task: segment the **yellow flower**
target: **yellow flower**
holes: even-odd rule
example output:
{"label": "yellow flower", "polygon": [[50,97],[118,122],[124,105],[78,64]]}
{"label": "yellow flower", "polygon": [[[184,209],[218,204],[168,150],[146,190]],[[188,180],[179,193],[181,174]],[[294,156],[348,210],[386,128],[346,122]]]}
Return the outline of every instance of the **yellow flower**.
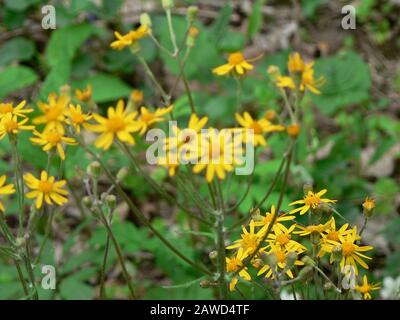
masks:
{"label": "yellow flower", "polygon": [[[350,266],[354,268],[355,274],[359,274],[358,273],[357,263],[361,265],[363,268],[368,269],[368,265],[361,258],[369,259],[373,259],[361,253],[367,251],[374,249],[372,246],[360,246],[354,243],[361,238],[357,234],[357,229],[355,226],[350,232],[346,234],[341,237],[339,237],[339,241],[328,240],[321,245],[321,250],[327,252],[332,253],[335,247],[340,247],[342,252],[342,256],[340,264],[342,271],[345,266]],[[331,256],[330,262],[333,263],[333,257]]]}
{"label": "yellow flower", "polygon": [[[271,208],[270,212],[266,212],[264,216],[259,215],[259,211],[258,209],[257,215],[257,219],[255,219],[255,226],[261,227],[266,226],[268,227],[269,225],[272,221],[276,211],[276,209],[274,205],[272,205]],[[295,219],[295,216],[289,215],[287,214],[289,213],[283,213],[276,218],[273,228],[273,230],[281,228],[285,228],[285,226],[279,222],[288,221]]]}
{"label": "yellow flower", "polygon": [[278,87],[294,89],[296,88],[295,84],[292,78],[288,76],[278,76],[276,80],[276,84]]}
{"label": "yellow flower", "polygon": [[153,112],[149,111],[146,107],[142,106],[140,109],[140,114],[138,118],[138,122],[140,127],[140,135],[143,135],[153,123],[163,122],[165,119],[163,116],[171,112],[173,108],[173,105],[170,106],[165,108],[158,108]]}
{"label": "yellow flower", "polygon": [[375,200],[371,198],[367,197],[366,198],[363,204],[362,205],[364,209],[368,211],[372,211],[375,207]]}
{"label": "yellow flower", "polygon": [[59,97],[54,93],[53,93],[48,96],[48,103],[39,102],[38,105],[39,108],[44,114],[33,119],[33,124],[45,124],[45,130],[53,129],[54,128],[60,132],[64,134],[64,128],[63,126],[66,120],[64,114],[65,111],[70,99],[67,95],[63,94]]}
{"label": "yellow flower", "polygon": [[[275,125],[273,124],[265,118],[262,118],[258,120],[254,120],[248,112],[244,112],[243,117],[238,113],[235,114],[235,118],[242,127],[248,129],[253,130],[254,140],[254,146],[262,145],[264,146],[266,145],[266,141],[263,135],[265,133],[284,130],[284,127],[280,125]],[[245,137],[248,138],[250,137]]]}
{"label": "yellow flower", "polygon": [[168,168],[168,173],[170,177],[175,176],[177,168],[179,167],[179,162],[177,154],[173,152],[167,152],[164,158],[159,159],[157,163],[158,165],[163,166]]}
{"label": "yellow flower", "polygon": [[135,141],[132,135],[133,132],[137,132],[141,127],[135,119],[137,112],[130,112],[124,109],[124,104],[123,100],[119,100],[115,109],[114,107],[108,107],[107,117],[104,117],[97,114],[92,115],[99,124],[87,126],[90,131],[102,133],[97,139],[95,143],[97,148],[102,148],[105,150],[109,149],[115,138],[116,138],[122,142],[134,145]]}
{"label": "yellow flower", "polygon": [[[244,260],[246,256],[243,249],[241,248],[240,248],[237,253],[236,255],[231,258],[226,257],[226,271],[232,273],[240,269],[243,265],[243,260]],[[247,281],[251,281],[251,277],[250,275],[247,271],[247,267],[244,267],[239,273],[240,277]],[[229,283],[229,287],[230,291],[234,291],[237,283],[238,282],[238,278],[237,277],[233,277]]]}
{"label": "yellow flower", "polygon": [[210,184],[216,175],[221,180],[225,179],[226,173],[234,170],[234,166],[242,164],[243,162],[241,158],[243,152],[242,145],[242,141],[239,139],[234,139],[230,131],[226,129],[219,131],[215,129],[210,129],[205,133],[200,134],[200,138],[198,140],[198,145],[191,146],[193,152],[200,155],[200,159],[198,161],[193,167],[193,172],[198,173],[206,169],[206,179]]}
{"label": "yellow flower", "polygon": [[250,255],[255,251],[262,239],[266,231],[267,227],[263,227],[255,233],[255,222],[251,219],[249,226],[249,231],[242,225],[242,230],[241,239],[235,240],[235,243],[227,247],[228,250],[233,249],[242,249],[245,256]]}
{"label": "yellow flower", "polygon": [[380,288],[380,286],[376,284],[368,283],[368,280],[366,275],[364,275],[363,278],[363,283],[361,286],[359,285],[356,286],[355,290],[362,294],[364,299],[366,300],[370,300],[371,299],[371,295],[370,292],[372,291],[379,290]]}
{"label": "yellow flower", "polygon": [[66,197],[68,195],[68,191],[62,188],[65,186],[66,182],[65,180],[55,181],[55,177],[49,176],[46,171],[42,171],[41,175],[39,180],[30,173],[24,174],[24,179],[28,188],[32,190],[26,194],[27,198],[32,199],[36,198],[36,208],[39,209],[43,206],[43,201],[50,205],[54,202],[60,206],[61,206],[69,201]]}
{"label": "yellow flower", "polygon": [[291,234],[294,230],[297,224],[293,224],[288,228],[282,225],[280,228],[275,228],[272,233],[268,234],[268,239],[269,245],[265,249],[272,247],[280,246],[281,249],[286,250],[295,251],[293,252],[301,253],[307,250],[304,246],[297,242],[293,240]]}
{"label": "yellow flower", "polygon": [[230,54],[228,58],[228,63],[220,66],[213,69],[213,73],[220,76],[223,75],[231,73],[231,74],[236,75],[242,75],[246,74],[248,70],[253,70],[254,66],[248,62],[252,60],[246,60],[241,52],[235,52],[231,54]]}
{"label": "yellow flower", "polygon": [[329,240],[336,241],[344,241],[343,238],[346,234],[351,233],[351,231],[349,228],[348,230],[349,224],[347,223],[340,227],[340,229],[336,230],[336,223],[334,217],[332,217],[328,222],[328,227],[326,228],[320,233],[323,241]]}
{"label": "yellow flower", "polygon": [[110,47],[117,50],[121,50],[127,46],[129,46],[133,44],[138,40],[148,35],[151,31],[147,25],[140,25],[136,30],[132,30],[127,33],[128,34],[122,35],[118,32],[113,33],[117,39],[117,40],[111,43]]}
{"label": "yellow flower", "polygon": [[26,117],[26,114],[29,113],[33,112],[33,109],[28,108],[24,109],[26,102],[25,100],[21,101],[18,105],[14,107],[13,103],[0,103],[0,117],[2,117],[7,114],[10,114],[21,117]]}
{"label": "yellow flower", "polygon": [[54,128],[40,133],[36,131],[33,132],[36,137],[29,138],[34,143],[43,146],[42,150],[46,152],[56,148],[61,159],[65,161],[65,155],[63,147],[63,143],[69,145],[75,145],[76,141],[72,138],[67,137],[62,133],[61,133]]}
{"label": "yellow flower", "polygon": [[[291,268],[286,268],[287,266],[287,259],[289,252],[293,252],[291,247],[290,249],[290,247],[284,249],[283,250],[281,246],[272,246],[270,252],[269,250],[268,255],[272,255],[276,260],[276,266],[270,266],[269,264],[265,264],[258,272],[257,274],[258,276],[265,273],[265,277],[273,279],[275,278],[274,274],[274,270],[276,272],[280,269],[286,269],[286,273],[291,279],[295,277],[290,269]],[[304,265],[304,262],[301,261],[296,259],[294,262],[294,265]]]}
{"label": "yellow flower", "polygon": [[83,102],[86,102],[91,100],[92,94],[92,87],[89,83],[85,89],[81,90],[79,88],[75,90],[75,95],[77,99]]}
{"label": "yellow flower", "polygon": [[77,133],[79,134],[80,132],[81,126],[86,127],[87,127],[87,123],[92,117],[92,115],[83,113],[82,110],[81,106],[79,104],[75,106],[71,104],[70,104],[68,109],[64,113],[66,117],[67,117],[66,122],[68,125],[72,125]]}
{"label": "yellow flower", "polygon": [[314,70],[313,68],[314,62],[310,62],[312,63],[307,64],[304,71],[303,70],[301,81],[300,90],[304,91],[306,89],[305,88],[315,94],[321,94],[321,93],[318,89],[318,87],[322,86],[325,81],[323,77],[318,78],[317,81],[314,77]]}
{"label": "yellow flower", "polygon": [[33,130],[35,126],[25,125],[29,120],[29,119],[25,117],[20,121],[18,122],[17,116],[12,114],[13,113],[8,113],[1,118],[0,123],[0,140],[2,140],[5,136],[6,135],[14,135],[18,134],[19,130]]}
{"label": "yellow flower", "polygon": [[303,60],[298,52],[294,52],[296,53],[289,55],[288,65],[288,69],[291,73],[302,72],[305,70],[305,64]]}
{"label": "yellow flower", "polygon": [[[6,180],[6,176],[4,175],[0,177],[0,195],[9,195],[15,193],[14,185],[12,184],[5,184]],[[0,202],[0,211],[2,212],[6,211],[2,202]]]}
{"label": "yellow flower", "polygon": [[290,210],[290,214],[295,213],[300,211],[300,215],[303,215],[311,209],[314,210],[322,203],[334,203],[337,201],[325,198],[321,198],[321,196],[325,194],[327,191],[325,188],[317,193],[311,192],[313,191],[308,191],[307,195],[302,199],[304,200],[298,200],[291,203],[288,205],[290,206],[298,204],[302,204],[304,205],[291,211]]}
{"label": "yellow flower", "polygon": [[301,128],[299,124],[294,123],[290,125],[288,125],[286,129],[289,136],[293,138],[296,138],[300,133]]}

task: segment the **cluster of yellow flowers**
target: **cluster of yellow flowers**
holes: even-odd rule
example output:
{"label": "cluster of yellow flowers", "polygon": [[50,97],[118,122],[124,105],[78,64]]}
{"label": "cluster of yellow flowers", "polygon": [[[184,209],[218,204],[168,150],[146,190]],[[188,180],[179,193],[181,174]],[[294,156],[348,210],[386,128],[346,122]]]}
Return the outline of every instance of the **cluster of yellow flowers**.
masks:
{"label": "cluster of yellow flowers", "polygon": [[[323,264],[322,258],[327,254],[329,255],[328,263],[340,266],[340,272],[353,272],[356,277],[359,273],[358,264],[363,268],[369,269],[364,259],[371,260],[363,252],[372,250],[373,246],[365,246],[359,245],[362,239],[361,234],[357,233],[357,226],[351,228],[347,222],[338,229],[335,218],[331,213],[335,211],[331,205],[337,201],[321,197],[328,191],[325,189],[315,193],[309,189],[303,199],[292,202],[288,206],[301,205],[301,206],[286,212],[277,212],[273,204],[270,211],[261,216],[259,209],[253,211],[247,228],[243,225],[241,237],[225,249],[236,251],[231,258],[226,258],[226,270],[233,275],[230,285],[230,291],[234,290],[240,278],[251,282],[251,277],[248,271],[248,263],[258,270],[257,275],[263,275],[267,278],[274,279],[278,278],[282,280],[286,274],[289,279],[297,279],[301,280],[301,271],[298,267],[307,264]],[[363,276],[363,283],[351,288],[362,294],[365,299],[371,299],[370,291],[379,289],[378,285],[368,283],[367,277]],[[317,221],[320,223],[306,225],[296,222],[287,227],[284,223],[295,221],[298,211],[301,215],[308,213],[311,221]],[[302,244],[302,237],[308,237],[313,248],[313,253],[309,253],[307,247]],[[367,198],[363,205],[371,211],[375,205],[374,200]],[[298,235],[298,241],[294,240],[294,235]],[[300,255],[304,255],[302,259],[298,259]],[[299,275],[295,278],[294,273]],[[311,259],[310,255],[314,255]]]}

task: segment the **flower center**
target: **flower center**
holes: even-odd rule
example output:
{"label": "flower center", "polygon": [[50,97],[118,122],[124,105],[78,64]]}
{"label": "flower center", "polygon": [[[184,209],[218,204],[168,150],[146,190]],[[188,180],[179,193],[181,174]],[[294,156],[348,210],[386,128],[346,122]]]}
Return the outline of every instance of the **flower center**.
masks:
{"label": "flower center", "polygon": [[286,258],[286,256],[284,252],[280,250],[279,250],[275,252],[275,255],[279,263],[284,263]]}
{"label": "flower center", "polygon": [[228,272],[233,272],[239,269],[239,268],[242,264],[242,262],[237,258],[233,258],[228,262],[226,267]]}
{"label": "flower center", "polygon": [[254,250],[257,246],[258,245],[257,236],[253,234],[247,234],[243,236],[242,240],[242,244],[245,250],[250,249]]}
{"label": "flower center", "polygon": [[48,132],[46,138],[48,142],[54,145],[55,145],[61,142],[62,138],[62,137],[56,130]]}
{"label": "flower center", "polygon": [[59,107],[51,107],[47,110],[46,115],[47,119],[50,121],[55,121],[62,115],[63,109]]}
{"label": "flower center", "polygon": [[359,287],[358,286],[358,290],[359,292],[364,294],[369,292],[370,290],[370,286],[369,284],[365,284],[363,285]]}
{"label": "flower center", "polygon": [[40,191],[44,193],[50,193],[52,191],[53,187],[53,183],[52,183],[48,181],[40,181],[39,184],[39,188],[38,186],[39,191]]}
{"label": "flower center", "polygon": [[9,113],[13,112],[13,105],[10,103],[1,103],[0,106],[0,113],[3,114]]}
{"label": "flower center", "polygon": [[267,214],[263,219],[263,223],[266,224],[268,224],[272,222],[272,216],[271,214]]}
{"label": "flower center", "polygon": [[84,122],[84,118],[82,114],[78,113],[73,113],[72,115],[71,113],[71,118],[72,122],[76,124],[80,124]]}
{"label": "flower center", "polygon": [[310,191],[304,199],[306,205],[310,206],[314,209],[316,209],[320,203],[320,197],[316,194]]}
{"label": "flower center", "polygon": [[235,52],[235,53],[230,54],[228,59],[228,63],[232,65],[237,65],[241,63],[245,60],[243,54],[239,52]]}
{"label": "flower center", "polygon": [[276,236],[276,240],[279,244],[283,246],[284,245],[285,245],[290,241],[291,237],[290,235],[284,234],[280,234]]}
{"label": "flower center", "polygon": [[338,241],[339,239],[339,233],[337,231],[333,230],[334,231],[330,231],[327,235],[327,239],[329,240]]}
{"label": "flower center", "polygon": [[141,115],[141,119],[142,121],[147,123],[155,119],[155,115],[152,113],[145,113],[147,114],[143,114]]}
{"label": "flower center", "polygon": [[351,256],[353,253],[355,249],[354,245],[353,244],[349,242],[346,242],[342,244],[342,254],[345,256]]}
{"label": "flower center", "polygon": [[123,118],[119,116],[114,116],[110,118],[109,117],[107,124],[108,129],[112,132],[116,132],[124,130],[126,126],[126,124]]}
{"label": "flower center", "polygon": [[18,129],[18,123],[15,121],[11,119],[12,120],[5,121],[4,123],[4,127],[5,129],[8,133],[13,132],[13,131]]}
{"label": "flower center", "polygon": [[251,127],[254,131],[255,134],[260,134],[262,133],[262,129],[258,122],[257,121],[253,121],[251,125]]}

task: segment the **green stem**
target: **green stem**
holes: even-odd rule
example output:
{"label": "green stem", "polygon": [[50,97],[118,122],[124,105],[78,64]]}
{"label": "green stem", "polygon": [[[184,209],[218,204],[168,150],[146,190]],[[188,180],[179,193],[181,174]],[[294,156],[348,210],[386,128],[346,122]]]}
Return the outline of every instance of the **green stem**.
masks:
{"label": "green stem", "polygon": [[226,261],[225,242],[224,219],[225,212],[221,184],[220,180],[218,180],[217,185],[218,209],[216,212],[217,216],[217,241],[218,261],[218,265],[219,279],[218,277],[220,299],[226,299],[227,295],[227,286],[225,278],[226,270]]}
{"label": "green stem", "polygon": [[15,178],[17,193],[19,209],[19,215],[18,234],[19,238],[22,234],[23,230],[24,218],[24,189],[23,174],[21,161],[18,152],[17,144],[18,140],[17,136],[10,136],[10,143],[12,147],[13,159],[15,171]]}
{"label": "green stem", "polygon": [[171,10],[169,9],[165,9],[166,13],[168,28],[173,46],[174,50],[174,55],[177,55],[178,53],[178,49],[175,32],[174,31],[172,23]]}

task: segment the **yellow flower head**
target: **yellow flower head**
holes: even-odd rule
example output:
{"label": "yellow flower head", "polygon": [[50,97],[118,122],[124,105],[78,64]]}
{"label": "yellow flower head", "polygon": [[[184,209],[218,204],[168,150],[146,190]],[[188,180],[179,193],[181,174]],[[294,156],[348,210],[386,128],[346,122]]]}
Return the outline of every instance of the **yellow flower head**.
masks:
{"label": "yellow flower head", "polygon": [[38,105],[39,108],[42,112],[44,114],[33,119],[33,124],[45,124],[45,129],[43,130],[55,129],[64,134],[64,128],[65,118],[64,114],[67,107],[70,99],[67,95],[63,94],[58,97],[54,92],[48,96],[48,103],[39,102]]}
{"label": "yellow flower head", "polygon": [[[243,250],[244,249],[240,248],[237,253],[236,255],[231,258],[226,257],[226,271],[231,273],[235,272],[240,269],[243,265],[243,261],[246,257],[246,255]],[[247,267],[245,267],[239,272],[239,276],[243,279],[247,281],[251,281],[251,277],[250,275],[247,271]],[[238,281],[237,277],[233,277],[229,284],[229,287],[230,291],[234,291],[236,287]]]}
{"label": "yellow flower head", "polygon": [[248,62],[252,60],[246,60],[242,53],[240,52],[235,52],[231,54],[230,54],[228,58],[228,63],[220,66],[213,69],[213,73],[220,76],[223,75],[227,74],[238,75],[243,75],[247,73],[247,71],[251,70],[255,67],[253,65]]}
{"label": "yellow flower head", "polygon": [[[9,195],[15,193],[14,185],[12,184],[5,184],[6,180],[6,176],[4,175],[0,177],[0,195]],[[6,211],[2,202],[0,202],[0,211],[2,212]]]}
{"label": "yellow flower head", "polygon": [[142,91],[140,90],[133,90],[131,94],[130,95],[130,100],[137,105],[138,104],[139,104],[143,101],[144,97],[144,95]]}
{"label": "yellow flower head", "polygon": [[63,147],[63,144],[71,145],[75,145],[76,141],[72,138],[67,137],[62,133],[61,133],[55,129],[49,129],[40,133],[36,131],[33,132],[36,137],[29,138],[34,143],[43,146],[42,150],[47,152],[53,149],[57,149],[59,155],[62,160],[65,160],[65,155]]}
{"label": "yellow flower head", "polygon": [[73,126],[73,127],[78,134],[80,133],[81,126],[86,127],[87,127],[87,123],[92,117],[92,115],[83,113],[81,106],[79,104],[75,106],[71,104],[70,104],[68,109],[66,110],[64,114],[66,117],[66,123],[69,125]]}
{"label": "yellow flower head", "polygon": [[[340,265],[342,270],[344,270],[345,266],[349,266],[353,268],[356,274],[358,274],[357,264],[361,265],[363,268],[368,269],[368,265],[364,262],[362,258],[371,260],[371,258],[361,253],[367,251],[374,249],[372,246],[360,246],[355,243],[362,238],[357,234],[357,228],[355,227],[347,233],[339,237],[339,241],[330,240],[326,240],[326,242],[321,244],[321,250],[330,253],[332,253],[335,247],[341,248],[342,254]],[[333,256],[331,255],[330,263],[334,262],[333,261]]]}
{"label": "yellow flower head", "polygon": [[355,289],[357,291],[362,294],[364,299],[367,300],[371,299],[371,295],[370,292],[373,291],[381,289],[379,288],[381,287],[377,284],[368,283],[368,280],[366,275],[363,276],[363,281],[362,285],[357,285]]}
{"label": "yellow flower head", "polygon": [[287,228],[283,225],[279,228],[275,228],[272,233],[268,234],[268,240],[269,245],[265,249],[272,247],[276,247],[280,245],[281,249],[293,251],[297,253],[301,253],[307,250],[304,246],[292,239],[291,233],[295,230],[296,224],[294,224]]}
{"label": "yellow flower head", "polygon": [[122,35],[118,32],[114,33],[117,40],[111,43],[110,47],[117,50],[121,50],[127,46],[129,46],[135,43],[139,40],[143,38],[148,35],[151,31],[148,25],[140,25],[136,30],[132,30],[126,34]]}
{"label": "yellow flower head", "polygon": [[364,209],[368,211],[372,211],[375,207],[375,200],[371,198],[367,197],[366,198],[363,204],[362,205]]}
{"label": "yellow flower head", "polygon": [[234,139],[234,138],[230,130],[226,129],[219,131],[215,129],[210,129],[205,133],[201,133],[197,145],[190,146],[192,153],[200,156],[197,163],[193,166],[193,172],[198,173],[206,169],[206,179],[210,184],[216,175],[221,180],[225,179],[226,175],[226,172],[230,172],[234,170],[234,166],[242,164],[244,162],[241,158],[243,151],[241,139]]}
{"label": "yellow flower head", "polygon": [[331,221],[328,221],[328,222],[324,224],[310,225],[304,227],[300,225],[297,225],[297,227],[301,230],[293,232],[296,234],[298,234],[301,236],[305,236],[313,234],[317,234],[319,235],[325,231],[330,227],[331,223]]}
{"label": "yellow flower head", "polygon": [[[265,118],[262,118],[258,120],[254,120],[248,112],[243,112],[243,116],[238,113],[235,114],[235,118],[242,127],[248,129],[253,130],[254,142],[254,146],[260,145],[264,146],[267,144],[263,134],[271,132],[281,131],[284,130],[284,127],[280,125],[275,125],[273,124]],[[252,138],[246,136],[247,139]]]}
{"label": "yellow flower head", "polygon": [[36,208],[39,209],[43,206],[43,201],[50,205],[54,202],[60,206],[61,206],[69,201],[66,197],[68,195],[68,191],[62,188],[65,186],[66,182],[65,180],[55,181],[55,177],[49,176],[46,171],[42,171],[41,175],[39,180],[30,173],[24,174],[24,179],[28,188],[32,190],[26,194],[27,198],[32,199],[36,199]]}
{"label": "yellow flower head", "polygon": [[302,215],[309,211],[310,209],[315,210],[322,203],[334,203],[337,201],[325,198],[321,198],[327,191],[325,188],[317,193],[311,192],[313,191],[308,191],[307,195],[301,200],[298,200],[291,203],[288,205],[290,206],[298,204],[302,204],[302,206],[291,211],[290,210],[290,214],[295,213],[300,211],[300,215]]}
{"label": "yellow flower head", "polygon": [[315,94],[321,94],[321,93],[318,88],[322,86],[326,80],[322,77],[321,77],[317,79],[314,78],[314,71],[313,67],[315,62],[311,62],[305,66],[305,70],[303,71],[301,81],[300,90],[305,91],[303,90],[308,89],[310,91]]}
{"label": "yellow flower head", "polygon": [[131,133],[136,132],[140,129],[140,125],[135,119],[137,112],[130,112],[125,109],[123,100],[119,100],[115,109],[114,107],[108,107],[107,117],[104,117],[98,114],[93,115],[94,119],[98,122],[98,124],[87,126],[90,131],[101,133],[101,134],[97,139],[95,143],[97,148],[101,148],[105,150],[109,149],[116,137],[119,141],[130,144],[136,143]]}
{"label": "yellow flower head", "polygon": [[276,85],[279,87],[284,88],[295,89],[296,87],[294,82],[292,78],[288,76],[278,76],[276,79]]}
{"label": "yellow flower head", "polygon": [[305,68],[305,64],[303,60],[298,52],[294,52],[296,53],[289,55],[288,65],[288,69],[291,73],[302,72],[303,72]]}
{"label": "yellow flower head", "polygon": [[[268,227],[270,223],[271,223],[276,212],[276,209],[274,205],[272,205],[271,208],[270,212],[266,212],[264,216],[259,215],[259,212],[257,212],[257,216],[256,214],[257,219],[253,218],[255,219],[255,226],[261,227],[266,226]],[[286,229],[284,225],[280,222],[286,221],[289,221],[295,219],[295,216],[289,215],[287,214],[289,213],[283,213],[277,217],[274,224],[273,229],[274,230],[279,228]]]}
{"label": "yellow flower head", "polygon": [[86,88],[82,90],[80,89],[76,89],[75,91],[75,95],[77,99],[83,102],[87,102],[91,100],[92,94],[92,87],[89,83]]}
{"label": "yellow flower head", "polygon": [[228,250],[233,249],[242,249],[245,256],[250,255],[254,252],[260,243],[267,229],[265,226],[256,232],[255,229],[255,222],[251,219],[249,226],[249,232],[243,225],[242,229],[243,233],[241,235],[241,239],[236,240],[234,244],[227,247]]}
{"label": "yellow flower head", "polygon": [[25,114],[33,112],[33,109],[27,108],[25,109],[26,102],[25,100],[21,101],[18,105],[14,107],[13,103],[0,103],[0,118],[4,116],[5,115],[10,114],[21,117],[26,117],[27,115]]}
{"label": "yellow flower head", "polygon": [[25,125],[29,120],[29,119],[25,117],[20,121],[18,121],[17,116],[12,114],[13,113],[8,113],[1,118],[0,123],[0,140],[2,140],[5,136],[6,135],[14,135],[18,134],[19,130],[33,130],[35,126]]}
{"label": "yellow flower head", "polygon": [[165,121],[164,115],[165,115],[171,112],[173,108],[173,105],[170,106],[165,108],[158,108],[153,112],[149,111],[149,109],[143,106],[140,109],[140,114],[138,118],[138,122],[140,127],[140,135],[143,135],[148,129],[152,124]]}

